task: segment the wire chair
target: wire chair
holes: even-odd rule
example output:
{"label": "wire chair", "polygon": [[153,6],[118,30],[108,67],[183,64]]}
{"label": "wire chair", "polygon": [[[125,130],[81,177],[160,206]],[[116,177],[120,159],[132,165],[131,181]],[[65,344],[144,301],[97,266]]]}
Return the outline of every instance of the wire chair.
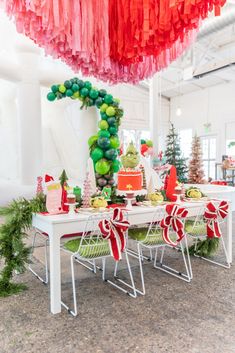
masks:
{"label": "wire chair", "polygon": [[[178,243],[179,249],[181,252],[183,260],[186,273],[183,273],[165,264],[164,261],[165,249],[168,247],[175,249],[173,246],[167,244],[164,240],[162,236],[162,229],[160,226],[160,221],[164,218],[165,214],[165,210],[159,208],[155,213],[151,222],[145,232],[143,236],[138,239],[130,235],[130,238],[137,242],[137,251],[136,255],[132,250],[131,253],[132,256],[138,257],[140,269],[141,281],[141,289],[136,289],[137,292],[143,295],[146,293],[145,286],[144,276],[143,271],[143,261],[146,257],[143,254],[143,249],[146,249],[150,251],[150,258],[147,258],[149,261],[153,260],[153,264],[154,268],[161,270],[171,275],[187,282],[190,282],[192,278],[192,270],[190,258],[188,248],[187,236],[185,235],[183,239]],[[176,241],[176,234],[171,228],[170,233],[170,237],[172,241]],[[161,249],[160,257],[158,262],[158,249]],[[155,255],[153,256],[154,251],[155,251]]]}
{"label": "wire chair", "polygon": [[[114,282],[106,278],[106,258],[113,258],[110,249],[108,240],[103,238],[98,223],[104,219],[110,220],[112,216],[112,212],[103,214],[89,216],[83,233],[81,239],[77,240],[77,244],[73,240],[64,245],[61,249],[71,254],[70,262],[71,262],[72,289],[73,291],[73,310],[67,305],[63,302],[60,303],[74,316],[77,316],[78,312],[77,304],[76,291],[75,276],[74,265],[76,262],[83,265],[92,261],[98,260],[102,260],[102,268],[99,269],[102,271],[102,280],[108,283],[134,298],[138,297],[137,296],[136,290],[130,265],[127,251],[125,249],[123,252],[124,257],[125,257],[130,278],[131,284],[126,283],[124,280],[120,279],[115,275],[117,271],[118,265],[116,261],[114,272],[114,277],[117,281]],[[128,290],[118,285],[118,281],[127,286]],[[91,270],[88,265],[84,267],[86,267]],[[132,292],[129,291],[129,288],[132,289]]]}
{"label": "wire chair", "polygon": [[[205,210],[205,206],[204,206],[199,209],[198,213],[195,217],[191,217],[186,221],[185,226],[185,231],[187,235],[195,239],[194,249],[195,253],[193,255],[206,261],[224,268],[230,268],[231,266],[230,261],[229,263],[228,253],[225,244],[223,235],[222,233],[220,238],[222,244],[222,248],[224,252],[226,261],[226,264],[201,256],[197,255],[196,252],[198,241],[207,238],[207,223],[204,217]],[[219,225],[221,225],[225,223],[225,219],[222,219],[221,216],[218,220]]]}

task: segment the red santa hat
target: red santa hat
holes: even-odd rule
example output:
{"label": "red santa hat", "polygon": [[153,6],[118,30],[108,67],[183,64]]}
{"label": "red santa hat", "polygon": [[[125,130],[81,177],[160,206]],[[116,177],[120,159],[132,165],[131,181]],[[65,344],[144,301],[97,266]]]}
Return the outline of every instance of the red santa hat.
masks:
{"label": "red santa hat", "polygon": [[47,174],[46,173],[44,180],[45,178],[45,183],[50,183],[48,182],[54,181],[54,178],[51,176]]}

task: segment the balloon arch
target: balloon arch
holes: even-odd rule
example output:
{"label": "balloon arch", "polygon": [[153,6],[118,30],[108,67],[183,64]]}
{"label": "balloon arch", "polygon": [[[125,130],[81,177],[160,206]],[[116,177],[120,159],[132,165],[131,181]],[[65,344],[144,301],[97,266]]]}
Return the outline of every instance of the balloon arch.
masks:
{"label": "balloon arch", "polygon": [[114,184],[113,174],[119,171],[120,163],[118,159],[120,143],[118,136],[118,130],[121,123],[121,119],[124,113],[122,108],[119,105],[119,99],[115,98],[104,89],[97,90],[89,81],[84,81],[77,78],[74,78],[67,80],[62,84],[51,85],[51,91],[47,94],[47,98],[49,101],[53,101],[68,97],[74,100],[79,100],[82,102],[81,109],[95,106],[99,109],[101,118],[98,125],[99,128],[97,134],[92,136],[88,139],[88,143],[90,151],[90,156],[93,160],[96,173],[96,181],[98,186],[102,188],[107,185],[113,186]]}

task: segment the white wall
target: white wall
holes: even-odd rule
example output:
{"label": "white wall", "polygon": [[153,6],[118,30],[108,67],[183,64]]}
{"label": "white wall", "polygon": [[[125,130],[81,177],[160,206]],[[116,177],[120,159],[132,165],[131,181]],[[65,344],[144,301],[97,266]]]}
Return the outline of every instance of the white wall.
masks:
{"label": "white wall", "polygon": [[[192,128],[199,136],[214,135],[217,137],[217,161],[221,162],[221,156],[226,153],[226,139],[235,138],[235,83],[226,83],[228,84],[219,85],[181,96],[179,102],[179,98],[175,98],[171,99],[170,112],[171,121],[173,122],[176,128],[183,129]],[[211,122],[211,131],[207,134],[203,125],[208,122]],[[179,103],[182,110],[182,115],[179,117],[176,116],[176,110]]]}

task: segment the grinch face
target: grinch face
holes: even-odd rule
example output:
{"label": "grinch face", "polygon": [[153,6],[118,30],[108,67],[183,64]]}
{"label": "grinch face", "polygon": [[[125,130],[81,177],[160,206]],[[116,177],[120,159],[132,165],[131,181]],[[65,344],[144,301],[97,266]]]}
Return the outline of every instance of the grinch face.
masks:
{"label": "grinch face", "polygon": [[139,164],[140,158],[138,153],[133,143],[134,142],[131,142],[127,149],[126,154],[121,157],[122,165],[123,163],[124,168],[135,168]]}

